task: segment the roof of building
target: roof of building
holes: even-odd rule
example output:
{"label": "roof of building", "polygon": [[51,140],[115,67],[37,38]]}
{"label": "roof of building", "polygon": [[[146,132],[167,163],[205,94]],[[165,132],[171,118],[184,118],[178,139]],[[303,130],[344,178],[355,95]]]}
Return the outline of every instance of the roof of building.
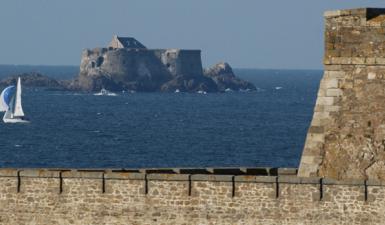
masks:
{"label": "roof of building", "polygon": [[132,37],[122,37],[116,36],[116,39],[121,43],[124,48],[135,48],[143,49],[147,48],[141,43],[139,41]]}

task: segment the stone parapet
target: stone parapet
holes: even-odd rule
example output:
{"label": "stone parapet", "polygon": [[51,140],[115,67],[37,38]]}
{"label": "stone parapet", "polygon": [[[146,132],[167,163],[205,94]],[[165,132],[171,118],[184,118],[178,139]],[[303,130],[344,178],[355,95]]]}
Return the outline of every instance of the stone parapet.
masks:
{"label": "stone parapet", "polygon": [[[318,177],[300,177],[296,176],[297,170],[296,168],[272,168],[279,172],[274,175],[268,175],[264,173],[254,174],[252,175],[245,173],[241,175],[237,171],[233,174],[230,173],[236,171],[236,168],[227,168],[230,172],[225,175],[223,171],[219,174],[211,174],[201,173],[201,171],[205,171],[206,169],[195,168],[190,168],[191,173],[187,174],[183,173],[169,172],[181,170],[176,168],[167,169],[163,168],[161,169],[154,169],[122,170],[108,169],[104,170],[98,169],[86,169],[88,170],[75,169],[0,169],[0,178],[18,178],[22,179],[27,178],[39,178],[43,179],[47,178],[66,179],[84,179],[107,180],[134,180],[173,181],[197,181],[220,182],[237,182],[241,183],[245,182],[264,183],[277,183],[304,184],[318,184],[322,180],[324,184],[331,185],[363,185],[366,181],[366,185],[385,186],[385,182],[380,180],[372,180],[356,179],[340,180]],[[165,173],[161,171],[168,171]],[[225,168],[220,169],[224,170]]]}
{"label": "stone parapet", "polygon": [[[224,167],[218,171],[222,174],[199,174],[207,169],[196,169],[192,168],[188,170],[196,173],[176,173],[182,169],[171,168],[153,169],[129,169],[123,170],[115,169],[97,170],[53,169],[0,169],[0,223],[9,225],[32,224],[46,225],[65,224],[220,224],[337,224],[375,224],[382,224],[385,218],[381,210],[385,208],[385,182],[376,180],[337,180],[315,177],[301,178],[291,174],[297,169],[277,168],[273,170],[283,175],[238,175],[236,168],[229,168],[228,172],[236,172],[237,175],[225,174]],[[344,208],[343,214],[337,210]]]}

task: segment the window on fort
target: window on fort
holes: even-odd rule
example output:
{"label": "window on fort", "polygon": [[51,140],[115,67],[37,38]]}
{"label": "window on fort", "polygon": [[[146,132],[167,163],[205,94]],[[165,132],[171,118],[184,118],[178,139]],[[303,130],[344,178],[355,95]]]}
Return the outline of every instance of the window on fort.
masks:
{"label": "window on fort", "polygon": [[95,68],[95,62],[91,62],[91,67],[94,68]]}
{"label": "window on fort", "polygon": [[168,69],[171,65],[169,64],[171,63],[168,63],[166,65]]}

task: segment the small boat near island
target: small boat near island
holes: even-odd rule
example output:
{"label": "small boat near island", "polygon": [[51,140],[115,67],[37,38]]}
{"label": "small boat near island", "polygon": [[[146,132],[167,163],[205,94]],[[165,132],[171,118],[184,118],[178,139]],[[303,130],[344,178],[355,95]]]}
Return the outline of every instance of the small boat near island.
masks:
{"label": "small boat near island", "polygon": [[25,115],[22,107],[21,96],[22,91],[21,86],[21,81],[20,76],[17,81],[16,92],[15,91],[15,86],[12,85],[5,88],[2,92],[0,96],[1,102],[0,107],[0,111],[5,112],[3,119],[4,123],[24,123],[29,122],[25,117]]}
{"label": "small boat near island", "polygon": [[96,96],[117,96],[117,94],[109,91],[104,88],[103,87],[100,91],[100,92],[93,94]]}
{"label": "small boat near island", "polygon": [[195,93],[202,94],[207,94],[207,92],[205,91],[200,90]]}

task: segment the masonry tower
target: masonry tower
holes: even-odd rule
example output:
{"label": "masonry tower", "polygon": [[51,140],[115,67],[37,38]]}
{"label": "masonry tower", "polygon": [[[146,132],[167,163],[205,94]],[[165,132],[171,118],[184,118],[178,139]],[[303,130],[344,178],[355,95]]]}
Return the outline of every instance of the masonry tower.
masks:
{"label": "masonry tower", "polygon": [[299,169],[299,176],[305,177],[314,176],[327,177],[337,179],[385,179],[385,9],[362,8],[361,9],[330,11],[325,13],[325,36],[324,75],[321,81],[313,117],[308,133]]}

